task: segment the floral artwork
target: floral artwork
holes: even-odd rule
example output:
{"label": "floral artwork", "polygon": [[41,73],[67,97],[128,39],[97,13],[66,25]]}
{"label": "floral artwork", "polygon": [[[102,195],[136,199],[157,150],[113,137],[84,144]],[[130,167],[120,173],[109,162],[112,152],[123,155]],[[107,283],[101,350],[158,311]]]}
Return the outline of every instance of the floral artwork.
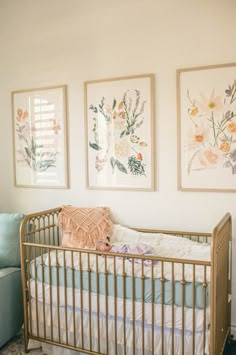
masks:
{"label": "floral artwork", "polygon": [[[43,172],[47,170],[51,167],[56,167],[57,161],[57,156],[59,153],[58,148],[56,145],[52,151],[47,152],[43,143],[38,144],[36,138],[34,134],[37,130],[36,125],[32,123],[28,111],[18,107],[16,119],[15,129],[18,139],[20,143],[19,148],[16,153],[17,155],[17,161],[19,164],[27,166],[31,169],[37,172]],[[52,131],[52,134],[57,134],[61,128],[56,119],[50,119],[51,124],[51,128],[48,129]]]}
{"label": "floral artwork", "polygon": [[22,91],[12,93],[13,103],[13,124],[15,143],[15,178],[16,186],[25,186],[66,187],[66,153],[64,148],[65,144],[65,119],[64,86],[58,88],[33,90],[28,92]]}
{"label": "floral artwork", "polygon": [[[88,135],[89,187],[114,188],[152,189],[152,169],[151,162],[152,140],[151,99],[150,83],[151,77],[136,77],[129,79],[125,78],[112,82],[91,82],[86,82],[87,101],[86,105],[87,117]],[[113,90],[110,90],[111,85]]]}
{"label": "floral artwork", "polygon": [[223,191],[236,189],[236,65],[201,68],[191,71],[179,71],[179,118],[181,138],[180,146],[181,160],[181,178],[180,185],[184,188],[191,188],[211,190],[221,190]]}

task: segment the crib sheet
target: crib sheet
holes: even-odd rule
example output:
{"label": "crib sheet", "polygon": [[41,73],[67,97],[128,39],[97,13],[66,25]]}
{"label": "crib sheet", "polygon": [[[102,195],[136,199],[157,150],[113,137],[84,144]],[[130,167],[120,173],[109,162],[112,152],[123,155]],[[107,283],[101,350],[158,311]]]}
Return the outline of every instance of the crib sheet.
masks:
{"label": "crib sheet", "polygon": [[[119,298],[123,298],[130,300],[141,301],[148,303],[153,302],[160,305],[162,302],[166,305],[171,305],[174,296],[174,305],[178,306],[182,306],[182,293],[183,287],[180,281],[174,281],[166,279],[162,285],[160,278],[155,278],[146,277],[143,279],[139,277],[132,278],[131,276],[114,275],[114,273],[109,273],[107,276],[101,272],[97,273],[93,271],[89,272],[86,270],[76,270],[69,268],[41,265],[41,257],[37,257],[36,262],[32,261],[30,265],[30,273],[32,278],[37,280],[54,286],[67,287],[71,288],[73,283],[76,289],[80,289],[94,293],[98,293],[102,295],[115,296]],[[204,305],[208,306],[210,298],[210,288],[208,284],[205,291],[202,286],[202,283],[198,282],[194,284],[188,281],[184,286],[184,306],[190,308],[194,306],[199,309],[204,308]],[[193,299],[195,299],[195,303],[193,305]]]}

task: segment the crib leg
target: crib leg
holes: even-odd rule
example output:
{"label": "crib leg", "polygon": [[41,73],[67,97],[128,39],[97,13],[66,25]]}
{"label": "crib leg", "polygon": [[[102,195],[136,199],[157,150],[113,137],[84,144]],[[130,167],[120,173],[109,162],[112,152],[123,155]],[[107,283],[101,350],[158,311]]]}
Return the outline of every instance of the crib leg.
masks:
{"label": "crib leg", "polygon": [[24,335],[24,341],[25,353],[29,353],[30,351],[29,349],[28,351],[28,346],[29,340],[27,336],[26,335],[25,333]]}

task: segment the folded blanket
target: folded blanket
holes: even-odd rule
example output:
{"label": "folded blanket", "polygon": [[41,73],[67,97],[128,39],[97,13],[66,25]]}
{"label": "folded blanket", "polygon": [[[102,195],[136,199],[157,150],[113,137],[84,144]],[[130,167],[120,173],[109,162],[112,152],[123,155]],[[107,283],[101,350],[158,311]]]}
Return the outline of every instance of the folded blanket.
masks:
{"label": "folded blanket", "polygon": [[58,217],[58,224],[62,229],[62,244],[63,246],[79,248],[90,247],[96,247],[96,240],[105,240],[112,226],[109,212],[109,208],[105,207],[85,208],[76,207],[70,206],[62,206],[62,209]]}
{"label": "folded blanket", "polygon": [[[155,252],[153,248],[149,245],[142,243],[126,243],[124,244],[116,245],[112,245],[111,249],[110,251],[114,253],[131,254],[144,255],[148,256],[149,255],[154,255]],[[144,265],[149,266],[153,265],[151,264],[155,264],[159,261],[145,260],[144,258]],[[135,257],[134,262],[138,263],[142,263],[142,259],[136,259]],[[133,258],[127,259],[132,262]]]}

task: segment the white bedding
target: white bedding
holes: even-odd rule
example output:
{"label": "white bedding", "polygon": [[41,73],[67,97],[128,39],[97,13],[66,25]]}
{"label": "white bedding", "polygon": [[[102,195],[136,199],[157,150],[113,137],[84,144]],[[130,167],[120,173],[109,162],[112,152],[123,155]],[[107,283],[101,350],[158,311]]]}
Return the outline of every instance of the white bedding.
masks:
{"label": "white bedding", "polygon": [[[50,293],[50,286],[42,283],[31,279],[30,284],[30,292],[32,298],[36,298],[36,286],[37,288],[37,297],[40,302],[43,302],[43,297],[46,304],[50,304],[50,300],[52,299],[52,304],[57,305],[58,294],[59,292],[60,307],[65,307],[65,289],[62,287],[51,287],[52,293]],[[145,323],[150,324],[151,320],[152,308],[154,310],[155,324],[156,326],[161,327],[161,316],[162,304],[155,304],[153,308],[151,303],[146,303],[144,307]],[[126,310],[126,319],[131,320],[133,319],[132,306],[132,301],[120,298],[116,298],[116,305],[117,316],[123,318],[123,302],[125,302]],[[103,295],[99,295],[99,301],[100,313],[104,315],[106,314],[106,299],[109,300],[109,316],[113,317],[115,313],[114,297],[108,296],[107,298]],[[193,310],[190,308],[184,308],[184,322],[185,330],[192,331],[192,320]],[[172,306],[167,305],[163,306],[164,310],[165,327],[172,328]],[[182,330],[182,307],[174,306],[175,318],[175,329]],[[203,322],[203,310],[195,309],[195,330],[201,332],[203,327],[202,320]],[[143,310],[141,302],[134,302],[135,306],[135,318],[137,322],[142,321],[142,312]],[[89,293],[83,290],[83,309],[85,313],[89,313]],[[69,307],[73,307],[73,292],[71,288],[66,288],[66,292],[67,304]],[[97,294],[90,294],[91,307],[90,311],[97,312]],[[75,306],[78,310],[80,309],[81,295],[81,291],[76,289],[74,290],[75,300]],[[210,309],[206,308],[206,323],[209,324],[210,320],[209,316],[210,314]]]}
{"label": "white bedding", "polygon": [[[175,258],[202,261],[210,261],[210,245],[205,243],[198,243],[184,238],[157,233],[144,233],[135,231],[119,225],[114,225],[111,237],[111,244],[137,243],[140,242],[151,245],[154,251],[154,255],[161,257]],[[73,252],[74,260],[73,265],[75,270],[80,270],[80,262],[84,271],[88,270],[89,267],[91,271],[98,272],[105,272],[105,257],[98,255],[98,271],[96,264],[96,254],[90,254],[88,263],[88,254],[84,253]],[[48,254],[44,254],[44,263],[47,265],[56,266],[58,261],[60,266],[72,268],[71,252],[65,252],[65,266],[64,263],[64,251],[58,251],[57,253],[54,251],[50,253],[50,262]],[[190,283],[193,279],[193,266],[190,264],[185,264],[184,269],[184,276],[182,273],[183,269],[181,263],[174,263],[174,277],[175,281],[181,281],[183,278]],[[164,278],[168,280],[172,280],[172,263],[166,262],[158,262],[154,267],[154,278],[160,278],[163,272]],[[116,268],[114,268],[114,257],[107,257],[107,271],[110,273],[123,274],[123,260],[118,256],[116,259]],[[204,266],[198,265],[195,268],[195,282],[204,282]],[[142,276],[142,265],[134,262],[134,276],[138,277]],[[126,259],[125,262],[125,271],[128,276],[132,276],[133,272],[132,267],[132,263]],[[144,277],[151,277],[151,270],[150,266],[144,265]],[[210,282],[210,267],[206,266],[206,281]]]}
{"label": "white bedding", "polygon": [[[66,343],[66,324],[65,301],[65,292],[64,288],[58,288],[60,303],[60,308],[57,307],[57,301],[58,297],[57,288],[52,287],[52,293],[50,293],[50,287],[46,284],[43,292],[43,285],[32,280],[30,287],[31,291],[32,331],[34,335],[37,335],[37,322],[36,313],[38,313],[39,331],[39,336],[44,337],[44,313],[45,315],[46,338],[50,339],[51,333],[51,316],[53,319],[54,326],[53,328],[54,340],[58,340],[58,308],[60,315],[60,324],[61,340]],[[135,302],[135,339],[137,354],[142,351],[142,330],[144,326],[145,355],[151,353],[152,335],[151,318],[152,310],[154,311],[154,340],[155,354],[161,354],[162,330],[162,305],[156,305],[152,308],[150,304],[146,305],[143,311],[141,302]],[[107,297],[108,305],[109,333],[109,343],[110,349],[109,353],[114,353],[114,348],[115,330],[117,327],[117,343],[121,350],[118,354],[123,354],[124,338],[123,334],[124,326],[123,300],[118,298],[116,308],[114,307],[114,297]],[[93,348],[96,351],[98,333],[97,330],[97,295],[92,294],[90,299],[87,292],[83,292],[83,330],[85,337],[85,347],[89,348],[89,339],[92,338]],[[185,354],[191,354],[192,346],[193,310],[184,308],[185,346]],[[99,295],[99,313],[100,335],[102,351],[106,352],[106,305],[106,297]],[[195,334],[196,354],[202,353],[203,339],[203,324],[204,314],[202,310],[195,309]],[[133,341],[133,305],[131,301],[125,301],[126,309],[126,337],[125,341],[127,349],[132,349]],[[175,354],[181,354],[182,316],[182,307],[174,307],[175,350]],[[163,306],[164,320],[164,340],[166,349],[172,343],[172,306]],[[66,289],[67,305],[67,318],[68,336],[69,342],[73,345],[74,338],[73,317],[73,301],[71,289]],[[77,333],[76,338],[77,347],[81,345],[81,320],[80,301],[81,295],[79,290],[75,290],[75,320]],[[206,342],[205,353],[208,354],[209,342],[209,334],[208,327],[210,319],[209,308],[206,311]],[[37,284],[37,289],[38,303],[36,312],[36,303],[35,298]],[[115,328],[115,309],[117,313],[117,320]],[[52,298],[52,306],[50,306],[50,299]],[[91,315],[91,324],[89,321],[89,315]],[[144,321],[141,315],[144,314]],[[43,305],[43,297],[45,301]]]}

